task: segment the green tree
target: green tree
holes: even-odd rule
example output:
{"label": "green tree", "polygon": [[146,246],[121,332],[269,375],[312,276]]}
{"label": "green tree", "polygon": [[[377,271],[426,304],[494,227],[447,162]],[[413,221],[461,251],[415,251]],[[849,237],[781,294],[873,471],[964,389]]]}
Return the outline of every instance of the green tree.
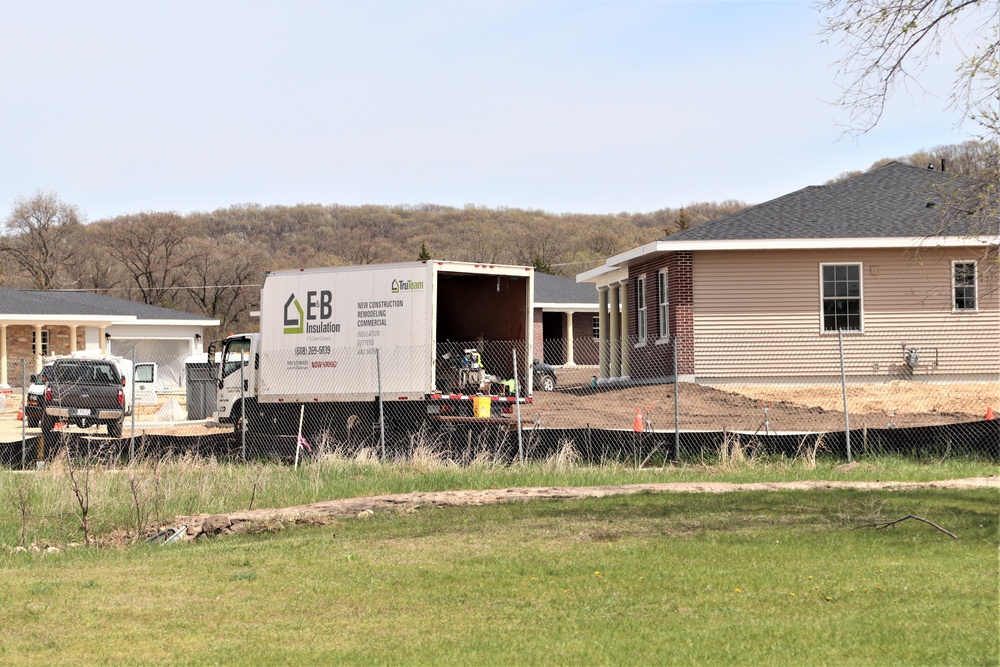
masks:
{"label": "green tree", "polygon": [[418,261],[426,261],[432,259],[430,254],[427,249],[425,242],[422,242],[420,252],[418,256]]}

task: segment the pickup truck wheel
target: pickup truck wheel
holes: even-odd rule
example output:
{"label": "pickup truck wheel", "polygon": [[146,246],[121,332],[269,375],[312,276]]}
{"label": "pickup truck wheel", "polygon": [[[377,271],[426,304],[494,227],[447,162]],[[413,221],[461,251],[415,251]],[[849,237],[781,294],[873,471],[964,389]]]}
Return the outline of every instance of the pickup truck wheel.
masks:
{"label": "pickup truck wheel", "polygon": [[50,459],[53,457],[59,438],[59,434],[54,431],[56,420],[46,415],[40,416],[40,424],[44,449],[44,457]]}
{"label": "pickup truck wheel", "polygon": [[550,392],[555,390],[556,384],[555,378],[551,375],[546,373],[541,376],[539,382],[540,388],[544,391]]}
{"label": "pickup truck wheel", "polygon": [[107,433],[110,438],[120,439],[121,437],[123,425],[122,421],[116,421],[107,422]]}

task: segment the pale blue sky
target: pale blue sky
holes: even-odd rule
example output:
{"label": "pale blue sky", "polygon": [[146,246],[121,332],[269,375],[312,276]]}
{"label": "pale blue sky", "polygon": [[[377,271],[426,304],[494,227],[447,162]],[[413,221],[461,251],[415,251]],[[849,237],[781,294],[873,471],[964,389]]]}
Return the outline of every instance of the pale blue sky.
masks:
{"label": "pale blue sky", "polygon": [[947,104],[957,51],[949,45],[920,79],[923,89],[897,95],[879,127],[859,139],[841,138],[834,80],[837,49],[821,43],[818,13],[808,2],[397,1],[261,2],[0,2],[0,216],[6,216],[17,196],[51,189],[95,219],[144,210],[211,210],[239,203],[435,204],[501,206],[590,213],[651,210],[732,198],[757,203],[872,163],[965,138]]}

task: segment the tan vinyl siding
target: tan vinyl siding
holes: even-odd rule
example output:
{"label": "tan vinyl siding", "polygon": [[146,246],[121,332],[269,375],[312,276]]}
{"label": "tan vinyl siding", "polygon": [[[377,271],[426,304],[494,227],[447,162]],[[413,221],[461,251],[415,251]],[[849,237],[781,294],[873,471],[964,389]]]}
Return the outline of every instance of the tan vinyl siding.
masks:
{"label": "tan vinyl siding", "polygon": [[[820,264],[861,264],[863,332],[844,332],[847,374],[857,376],[890,376],[905,372],[902,343],[920,350],[920,364],[914,368],[914,376],[972,376],[1000,374],[1000,306],[994,265],[974,249],[924,249],[917,251],[889,250],[785,251],[708,251],[695,253],[693,267],[695,370],[697,378],[806,378],[818,376],[840,376],[838,334],[822,332]],[[978,260],[978,312],[952,312],[952,260]]]}

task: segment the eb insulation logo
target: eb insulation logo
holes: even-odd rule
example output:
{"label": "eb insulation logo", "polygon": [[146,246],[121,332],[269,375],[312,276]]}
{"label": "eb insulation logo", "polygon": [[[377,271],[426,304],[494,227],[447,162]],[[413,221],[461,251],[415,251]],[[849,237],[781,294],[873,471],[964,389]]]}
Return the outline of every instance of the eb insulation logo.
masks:
{"label": "eb insulation logo", "polygon": [[[284,334],[303,334],[305,319],[303,310],[294,294],[291,294],[284,305]],[[297,314],[293,313],[291,309],[293,306]]]}
{"label": "eb insulation logo", "polygon": [[305,310],[294,295],[290,294],[284,305],[284,334],[321,333],[336,333],[340,331],[340,324],[329,322],[333,314],[332,302],[333,298],[332,291],[328,290],[307,291]]}

